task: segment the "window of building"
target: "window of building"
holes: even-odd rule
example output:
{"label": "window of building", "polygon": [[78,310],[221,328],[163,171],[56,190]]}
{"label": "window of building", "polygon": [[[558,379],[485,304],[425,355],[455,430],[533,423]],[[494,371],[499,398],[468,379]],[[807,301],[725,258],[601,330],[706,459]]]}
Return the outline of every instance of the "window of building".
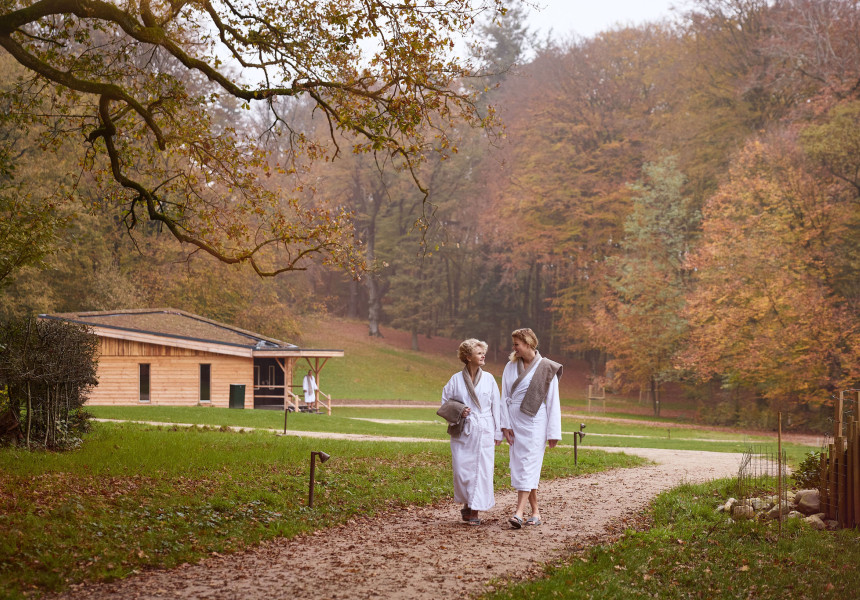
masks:
{"label": "window of building", "polygon": [[211,364],[200,364],[200,402],[211,402]]}
{"label": "window of building", "polygon": [[150,381],[150,364],[142,363],[139,366],[139,402],[150,402],[151,398],[150,392],[151,388]]}

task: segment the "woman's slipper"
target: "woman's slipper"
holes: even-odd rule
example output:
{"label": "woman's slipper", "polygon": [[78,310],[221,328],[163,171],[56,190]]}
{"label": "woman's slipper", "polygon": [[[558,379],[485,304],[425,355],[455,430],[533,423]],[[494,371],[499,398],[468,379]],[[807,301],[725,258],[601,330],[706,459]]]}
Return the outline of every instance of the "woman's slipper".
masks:
{"label": "woman's slipper", "polygon": [[519,529],[522,528],[523,524],[523,519],[517,516],[518,515],[513,515],[509,520],[510,525],[515,529]]}
{"label": "woman's slipper", "polygon": [[476,518],[470,518],[467,522],[468,525],[472,526],[476,526],[481,524],[481,522],[482,522],[480,518],[474,517]]}
{"label": "woman's slipper", "polygon": [[538,526],[542,524],[542,522],[540,518],[532,516],[527,519],[526,518],[525,525],[528,526]]}

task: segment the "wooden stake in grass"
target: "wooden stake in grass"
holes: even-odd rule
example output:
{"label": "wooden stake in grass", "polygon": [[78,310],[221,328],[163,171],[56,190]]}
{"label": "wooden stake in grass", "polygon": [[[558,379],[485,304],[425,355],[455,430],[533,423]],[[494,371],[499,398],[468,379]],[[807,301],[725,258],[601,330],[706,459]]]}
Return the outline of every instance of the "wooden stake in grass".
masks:
{"label": "wooden stake in grass", "polygon": [[308,505],[311,509],[313,507],[314,495],[315,473],[315,457],[319,455],[321,464],[326,462],[330,457],[330,455],[324,452],[315,451],[311,453],[310,481],[309,486],[309,501]]}
{"label": "wooden stake in grass", "polygon": [[780,410],[778,413],[778,495],[778,503],[779,507],[778,514],[778,539],[781,539],[781,533],[783,517],[782,512],[783,493],[782,478],[782,471],[783,467],[782,456],[781,435],[782,431],[782,414]]}

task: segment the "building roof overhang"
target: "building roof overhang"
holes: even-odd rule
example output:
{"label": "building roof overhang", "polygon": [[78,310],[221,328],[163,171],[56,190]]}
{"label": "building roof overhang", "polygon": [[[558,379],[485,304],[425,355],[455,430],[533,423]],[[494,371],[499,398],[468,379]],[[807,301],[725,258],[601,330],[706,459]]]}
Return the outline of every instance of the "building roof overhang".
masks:
{"label": "building roof overhang", "polygon": [[85,325],[100,337],[180,348],[231,356],[282,358],[291,357],[300,358],[304,357],[327,358],[344,356],[344,350],[303,348],[227,325],[222,324],[187,313],[170,309],[158,309],[145,313],[149,315],[163,313],[190,319],[228,331],[232,335],[246,341],[242,343],[172,333],[165,331],[155,331],[132,327],[107,324],[103,322],[96,322],[99,316],[120,314],[127,315],[142,314],[144,311],[113,311],[82,313],[68,313],[53,315],[41,314],[39,318],[59,320]]}

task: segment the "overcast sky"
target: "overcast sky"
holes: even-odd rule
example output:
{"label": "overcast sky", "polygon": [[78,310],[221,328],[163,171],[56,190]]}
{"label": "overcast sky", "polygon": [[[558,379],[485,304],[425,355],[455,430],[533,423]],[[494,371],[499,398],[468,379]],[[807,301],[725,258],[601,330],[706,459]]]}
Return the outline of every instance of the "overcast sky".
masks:
{"label": "overcast sky", "polygon": [[628,25],[638,25],[646,21],[658,20],[671,14],[670,7],[676,6],[684,8],[688,0],[527,0],[544,8],[541,10],[529,9],[529,23],[532,30],[539,32],[538,38],[543,38],[552,29],[555,39],[564,38],[570,34],[575,33],[583,37],[590,37],[617,24]]}

